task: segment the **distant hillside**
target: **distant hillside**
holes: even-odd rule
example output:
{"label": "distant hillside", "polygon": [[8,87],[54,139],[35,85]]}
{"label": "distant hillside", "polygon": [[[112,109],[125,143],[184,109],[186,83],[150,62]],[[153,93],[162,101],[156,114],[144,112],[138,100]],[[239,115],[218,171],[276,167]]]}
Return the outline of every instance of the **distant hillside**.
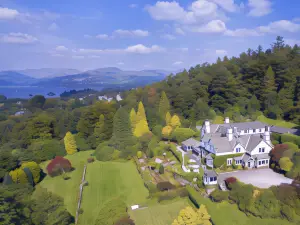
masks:
{"label": "distant hillside", "polygon": [[17,72],[28,76],[31,77],[39,79],[42,78],[49,78],[58,77],[75,74],[80,73],[81,71],[74,69],[55,68],[42,68],[40,69],[28,69],[16,71]]}
{"label": "distant hillside", "polygon": [[36,79],[20,73],[13,71],[1,71],[0,74],[0,86],[4,86],[21,85],[31,85],[37,81]]}
{"label": "distant hillside", "polygon": [[147,71],[125,71],[112,67],[107,68],[102,68],[88,71],[72,75],[67,76],[41,80],[41,81],[36,83],[36,85],[41,86],[45,86],[49,87],[54,86],[58,86],[72,88],[89,88],[100,87],[104,88],[119,87],[135,87],[144,85],[163,80],[171,72],[151,70]]}
{"label": "distant hillside", "polygon": [[31,69],[16,71],[4,71],[0,72],[0,81],[2,86],[28,86],[32,85],[38,87],[64,87],[72,89],[93,88],[101,89],[112,88],[131,88],[145,85],[163,80],[168,75],[172,72],[161,70],[126,71],[124,71],[115,67],[107,67],[83,72],[73,69],[53,69],[49,68],[39,69]]}

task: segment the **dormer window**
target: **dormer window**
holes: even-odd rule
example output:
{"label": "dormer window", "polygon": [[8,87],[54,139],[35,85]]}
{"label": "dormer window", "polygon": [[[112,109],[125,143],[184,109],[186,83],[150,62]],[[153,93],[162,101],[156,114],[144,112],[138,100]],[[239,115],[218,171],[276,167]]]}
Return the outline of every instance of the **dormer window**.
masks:
{"label": "dormer window", "polygon": [[241,152],[241,148],[239,147],[237,148],[236,149],[237,154],[238,153]]}

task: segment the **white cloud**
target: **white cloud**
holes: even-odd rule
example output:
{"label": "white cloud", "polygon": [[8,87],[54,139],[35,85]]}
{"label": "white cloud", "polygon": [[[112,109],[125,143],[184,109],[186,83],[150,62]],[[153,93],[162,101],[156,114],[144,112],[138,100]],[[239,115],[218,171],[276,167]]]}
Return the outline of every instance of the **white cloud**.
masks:
{"label": "white cloud", "polygon": [[64,46],[58,46],[54,49],[57,51],[62,51],[60,52],[67,51],[68,51],[68,48]]}
{"label": "white cloud", "polygon": [[178,2],[172,1],[173,2],[163,1],[158,1],[155,5],[151,6],[147,6],[146,9],[154,20],[159,20],[174,21],[183,24],[198,24],[204,23],[210,20],[219,19],[225,20],[227,18],[224,13],[219,9],[225,7],[230,10],[232,10],[226,0],[225,4],[218,0],[197,0],[192,3],[190,7],[186,10],[180,6]]}
{"label": "white cloud", "polygon": [[141,44],[137,44],[139,45],[130,46],[126,49],[125,50],[126,52],[131,53],[147,54],[151,53],[160,52],[164,50],[164,49],[159,46],[155,45],[153,45],[150,47],[145,46]]}
{"label": "white cloud", "polygon": [[119,65],[124,65],[126,63],[121,62],[116,63]]}
{"label": "white cloud", "polygon": [[98,34],[96,37],[97,39],[108,40],[111,38],[106,34]]}
{"label": "white cloud", "polygon": [[8,33],[10,34],[5,34],[0,36],[0,41],[4,43],[19,44],[30,44],[35,42],[39,40],[35,37],[28,34],[20,33]]}
{"label": "white cloud", "polygon": [[271,13],[272,11],[272,4],[270,0],[249,0],[248,5],[248,6],[250,9],[249,13],[247,14],[250,16],[256,17],[260,17]]}
{"label": "white cloud", "polygon": [[0,20],[10,20],[15,19],[18,15],[19,17],[20,13],[18,11],[13,9],[5,8],[0,7]]}
{"label": "white cloud", "polygon": [[177,27],[175,30],[176,33],[181,35],[185,35],[185,33],[182,29]]}
{"label": "white cloud", "polygon": [[183,62],[181,61],[177,61],[172,64],[175,66],[177,66],[183,64]]}
{"label": "white cloud", "polygon": [[222,55],[220,56],[225,55],[227,54],[227,51],[222,49],[217,50],[215,51],[217,55]]}
{"label": "white cloud", "polygon": [[225,10],[229,12],[234,12],[238,10],[241,6],[239,6],[233,2],[235,1],[233,0],[211,0],[214,2],[218,5]]}
{"label": "white cloud", "polygon": [[100,58],[100,56],[96,55],[91,55],[87,57],[94,59]]}
{"label": "white cloud", "polygon": [[71,51],[77,55],[90,55],[109,54],[113,54],[132,53],[147,54],[151,53],[160,52],[164,51],[164,48],[161,47],[156,45],[153,45],[149,47],[145,46],[141,44],[137,44],[139,45],[130,46],[124,49],[82,49],[84,48],[78,49],[74,49]]}
{"label": "white cloud", "polygon": [[197,27],[195,26],[190,28],[192,32],[207,33],[221,33],[225,31],[226,31],[226,26],[224,22],[220,20],[213,20],[208,23],[204,25]]}
{"label": "white cloud", "polygon": [[139,6],[136,4],[130,4],[129,7],[132,8],[137,8]]}
{"label": "white cloud", "polygon": [[288,32],[296,32],[300,30],[300,24],[297,24],[287,20],[282,20],[278,21],[272,22],[268,25],[266,26],[261,26],[257,28],[258,30],[259,31],[263,33],[271,33]]}
{"label": "white cloud", "polygon": [[169,40],[174,40],[177,38],[173,35],[169,34],[165,34],[161,36],[163,38]]}
{"label": "white cloud", "polygon": [[59,27],[56,23],[52,23],[48,28],[49,31],[55,31],[59,29]]}
{"label": "white cloud", "polygon": [[123,37],[144,37],[149,36],[149,32],[145,30],[125,30],[119,29],[114,31],[114,35],[120,36]]}
{"label": "white cloud", "polygon": [[265,26],[260,26],[253,29],[249,29],[245,28],[232,30],[226,30],[223,35],[237,37],[256,36],[261,36],[267,34],[284,34],[287,32],[294,33],[300,31],[300,24],[295,23],[287,20],[279,20],[281,21],[276,21],[272,22]]}
{"label": "white cloud", "polygon": [[224,34],[227,36],[240,37],[255,36],[259,36],[263,35],[256,30],[254,29],[249,29],[241,28],[243,29],[227,30],[226,30]]}

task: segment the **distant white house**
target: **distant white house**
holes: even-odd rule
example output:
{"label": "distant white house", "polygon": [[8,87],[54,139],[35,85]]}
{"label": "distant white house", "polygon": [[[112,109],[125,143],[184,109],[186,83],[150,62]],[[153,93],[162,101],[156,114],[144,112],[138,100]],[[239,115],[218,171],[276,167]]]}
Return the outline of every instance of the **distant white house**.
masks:
{"label": "distant white house", "polygon": [[111,101],[114,99],[105,95],[103,96],[98,96],[98,98],[99,100],[111,102]]}
{"label": "distant white house", "polygon": [[119,93],[116,97],[116,100],[119,101],[123,100],[120,94]]}

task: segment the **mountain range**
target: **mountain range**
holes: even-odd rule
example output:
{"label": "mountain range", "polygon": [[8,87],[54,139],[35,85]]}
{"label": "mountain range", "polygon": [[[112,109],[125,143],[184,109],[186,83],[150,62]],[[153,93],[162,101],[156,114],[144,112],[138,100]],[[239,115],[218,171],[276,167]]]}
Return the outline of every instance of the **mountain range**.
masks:
{"label": "mountain range", "polygon": [[163,80],[167,76],[173,72],[162,70],[153,70],[131,71],[127,71],[114,67],[109,67],[105,68],[101,68],[82,72],[74,69],[53,69],[49,68],[37,69],[30,69],[14,71],[0,71],[0,86],[24,86],[47,87],[63,87],[76,89],[79,88],[99,88],[126,87],[134,87],[144,85]]}

